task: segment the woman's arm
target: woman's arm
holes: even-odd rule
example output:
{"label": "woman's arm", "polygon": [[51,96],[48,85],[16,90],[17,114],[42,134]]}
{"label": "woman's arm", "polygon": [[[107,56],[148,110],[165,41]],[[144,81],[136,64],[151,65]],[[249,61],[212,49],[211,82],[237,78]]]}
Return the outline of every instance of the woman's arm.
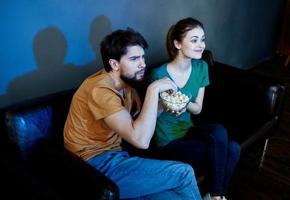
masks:
{"label": "woman's arm", "polygon": [[199,114],[201,112],[202,108],[204,95],[205,89],[204,87],[201,87],[198,92],[197,99],[196,97],[195,102],[190,102],[187,107],[187,110],[191,113],[195,115]]}

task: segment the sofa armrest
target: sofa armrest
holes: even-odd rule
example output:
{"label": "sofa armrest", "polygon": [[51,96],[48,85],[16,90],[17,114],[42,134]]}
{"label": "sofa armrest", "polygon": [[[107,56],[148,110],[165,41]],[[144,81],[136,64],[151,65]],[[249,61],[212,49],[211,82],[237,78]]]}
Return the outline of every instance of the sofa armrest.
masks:
{"label": "sofa armrest", "polygon": [[[263,136],[276,124],[281,114],[286,95],[287,84],[258,75],[246,70],[236,68],[215,62],[213,67],[209,67],[210,81],[210,85],[206,89],[202,113],[198,116],[194,116],[194,121],[198,123],[205,122],[221,123],[226,127],[229,132],[231,137],[241,143],[245,142],[257,132],[261,129],[263,129]],[[268,122],[273,122],[268,130],[264,130],[263,128]]]}
{"label": "sofa armrest", "polygon": [[37,146],[34,151],[30,158],[29,163],[30,168],[35,172],[37,176],[45,182],[49,184],[56,189],[59,194],[66,199],[73,199],[77,197],[81,199],[108,199],[110,200],[119,199],[119,191],[117,185],[107,177],[103,174],[78,157],[73,154],[62,147],[56,146],[55,144],[51,144],[47,141],[41,141]]}
{"label": "sofa armrest", "polygon": [[241,115],[249,116],[248,118],[258,117],[262,122],[267,120],[276,116],[280,113],[281,105],[280,107],[281,101],[279,100],[283,99],[282,94],[284,90],[284,86],[279,83],[268,80],[262,79],[261,77],[248,73],[242,74],[229,75],[230,78],[223,78],[222,84],[217,84],[215,89],[223,95],[223,100],[228,107],[237,111]]}
{"label": "sofa armrest", "polygon": [[77,196],[80,199],[118,199],[119,193],[118,188],[114,182],[82,160],[64,149],[62,139],[62,134],[63,126],[73,91],[71,91],[57,93],[52,95],[41,97],[28,102],[24,102],[14,105],[6,107],[0,110],[0,126],[1,130],[0,137],[0,150],[7,151],[10,157],[26,165],[32,174],[34,174],[41,183],[49,185],[49,188],[53,188],[63,199],[75,199]]}

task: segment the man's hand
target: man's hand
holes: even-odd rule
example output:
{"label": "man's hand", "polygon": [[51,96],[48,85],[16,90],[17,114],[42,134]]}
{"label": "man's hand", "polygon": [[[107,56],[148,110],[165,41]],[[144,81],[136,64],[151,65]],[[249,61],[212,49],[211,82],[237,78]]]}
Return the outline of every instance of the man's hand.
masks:
{"label": "man's hand", "polygon": [[170,79],[168,77],[164,77],[164,78],[157,80],[153,82],[148,86],[151,87],[158,93],[158,94],[162,92],[170,90],[169,91],[172,93],[176,93],[177,89],[177,87],[175,83]]}

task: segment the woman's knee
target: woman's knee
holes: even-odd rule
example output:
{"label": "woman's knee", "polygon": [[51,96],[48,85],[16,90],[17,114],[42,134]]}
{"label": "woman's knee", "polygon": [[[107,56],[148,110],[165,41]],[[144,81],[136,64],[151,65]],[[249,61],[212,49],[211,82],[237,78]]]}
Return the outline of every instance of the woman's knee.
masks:
{"label": "woman's knee", "polygon": [[226,145],[228,142],[228,137],[227,130],[224,128],[225,127],[219,124],[213,124],[211,127],[211,136],[212,136],[215,143],[217,144]]}
{"label": "woman's knee", "polygon": [[229,154],[230,156],[235,158],[239,159],[240,155],[240,144],[234,141],[230,141],[228,146]]}

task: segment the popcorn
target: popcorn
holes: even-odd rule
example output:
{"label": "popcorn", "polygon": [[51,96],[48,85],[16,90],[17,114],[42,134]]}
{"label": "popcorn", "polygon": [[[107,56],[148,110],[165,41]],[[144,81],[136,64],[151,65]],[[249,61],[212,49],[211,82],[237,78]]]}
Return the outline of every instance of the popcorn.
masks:
{"label": "popcorn", "polygon": [[160,96],[163,101],[162,101],[165,107],[173,111],[179,111],[186,107],[190,99],[190,97],[183,93],[182,93],[179,91],[174,94],[171,94],[166,91],[160,94]]}

